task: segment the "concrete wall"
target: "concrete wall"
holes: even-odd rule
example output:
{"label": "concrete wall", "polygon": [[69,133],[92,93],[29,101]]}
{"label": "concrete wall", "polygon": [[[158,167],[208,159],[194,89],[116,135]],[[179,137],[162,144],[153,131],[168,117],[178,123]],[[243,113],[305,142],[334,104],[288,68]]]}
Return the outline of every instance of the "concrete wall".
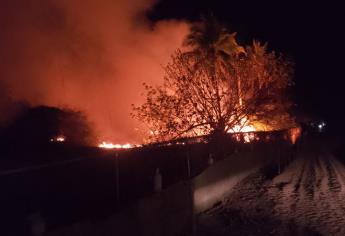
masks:
{"label": "concrete wall", "polygon": [[223,200],[225,196],[231,192],[234,186],[244,178],[272,160],[267,154],[262,153],[249,152],[247,153],[235,154],[212,165],[202,173],[190,181],[182,182],[172,186],[153,196],[140,200],[131,206],[109,218],[91,222],[92,221],[77,223],[48,233],[47,235],[52,236],[70,235],[77,236],[81,235],[85,236],[92,235],[98,236],[107,235],[142,235],[146,236],[165,235],[179,235],[183,232],[191,232],[194,219],[193,215],[201,212],[211,207],[216,203]]}
{"label": "concrete wall", "polygon": [[88,221],[77,223],[63,227],[52,232],[47,232],[47,235],[52,236],[82,236],[129,235],[145,236],[178,235],[182,232],[186,232],[190,231],[192,216],[192,194],[190,186],[190,182],[181,182],[164,190],[160,193],[145,199],[141,199],[136,203],[122,211],[106,219],[102,219],[95,221]]}
{"label": "concrete wall", "polygon": [[223,200],[228,194],[230,194],[234,186],[250,174],[255,172],[261,167],[269,163],[272,159],[265,155],[252,152],[236,154],[218,162],[211,166],[198,176],[193,179],[194,195],[193,194],[194,208],[195,212],[199,213],[208,209],[218,202]]}

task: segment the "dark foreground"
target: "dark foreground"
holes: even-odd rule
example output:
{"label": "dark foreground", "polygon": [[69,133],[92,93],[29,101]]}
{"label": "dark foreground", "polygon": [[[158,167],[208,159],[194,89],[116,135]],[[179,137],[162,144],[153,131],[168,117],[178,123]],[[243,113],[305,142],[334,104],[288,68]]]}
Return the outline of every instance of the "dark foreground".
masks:
{"label": "dark foreground", "polygon": [[[0,176],[0,181],[3,192],[1,199],[1,235],[30,235],[29,230],[32,219],[43,217],[48,235],[113,235],[121,232],[121,235],[318,235],[344,235],[344,226],[345,167],[335,156],[340,157],[343,153],[340,148],[333,156],[334,147],[327,137],[315,136],[306,139],[298,148],[283,148],[269,143],[245,146],[237,150],[239,158],[244,153],[250,153],[255,161],[260,156],[273,158],[274,161],[243,179],[232,188],[230,193],[207,210],[193,217],[191,213],[193,203],[190,193],[190,178],[197,176],[208,166],[208,156],[212,151],[208,145],[200,145],[141,150],[137,152],[121,153],[119,160],[119,189],[116,185],[116,160],[113,153],[87,152],[77,158],[66,159],[68,165],[59,165],[27,172],[18,172]],[[153,174],[157,167],[162,169],[164,181],[162,194],[151,197],[153,193]],[[276,153],[279,157],[281,165],[277,169]],[[224,163],[218,159],[214,161],[219,164]],[[190,174],[187,166],[192,165]],[[237,164],[231,160],[227,163]],[[233,149],[228,151],[233,154]],[[167,232],[162,234],[156,232]]]}

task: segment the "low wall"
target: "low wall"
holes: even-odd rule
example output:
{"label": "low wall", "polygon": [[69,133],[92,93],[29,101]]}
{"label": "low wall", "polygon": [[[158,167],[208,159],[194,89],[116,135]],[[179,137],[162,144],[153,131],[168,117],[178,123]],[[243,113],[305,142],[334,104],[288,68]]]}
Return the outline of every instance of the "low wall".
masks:
{"label": "low wall", "polygon": [[218,202],[223,200],[228,194],[230,194],[234,186],[250,174],[253,173],[273,160],[268,155],[260,154],[253,152],[249,152],[247,153],[235,154],[223,160],[218,162],[211,166],[198,176],[193,179],[194,195],[193,193],[194,210],[196,214],[208,209]]}
{"label": "low wall", "polygon": [[48,232],[44,235],[55,236],[91,236],[119,235],[156,236],[165,235],[170,236],[177,235],[181,232],[191,231],[187,228],[192,225],[192,194],[190,184],[190,182],[181,182],[166,189],[148,198],[142,199],[120,212],[106,219],[100,219],[96,221],[85,221],[66,226],[52,232]]}
{"label": "low wall", "polygon": [[92,221],[78,223],[71,225],[65,227],[45,234],[51,236],[63,236],[67,235],[80,236],[95,235],[99,236],[106,235],[148,235],[152,236],[159,235],[178,235],[182,232],[191,232],[193,224],[193,216],[211,207],[216,203],[223,200],[225,196],[229,194],[235,185],[250,174],[256,171],[261,167],[272,161],[272,155],[264,154],[264,152],[259,153],[251,152],[231,155],[231,156],[214,164],[208,168],[202,173],[190,181],[181,182],[170,187],[148,198],[142,199],[133,205],[109,218],[91,222]]}

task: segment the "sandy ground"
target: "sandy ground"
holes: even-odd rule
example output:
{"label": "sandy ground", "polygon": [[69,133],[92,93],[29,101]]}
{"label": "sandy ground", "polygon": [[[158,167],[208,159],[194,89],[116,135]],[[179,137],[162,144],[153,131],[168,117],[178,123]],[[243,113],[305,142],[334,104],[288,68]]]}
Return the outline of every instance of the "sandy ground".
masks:
{"label": "sandy ground", "polygon": [[316,143],[309,143],[307,148],[299,152],[296,159],[281,173],[272,178],[266,175],[263,170],[249,176],[237,185],[232,193],[220,204],[199,215],[198,220],[198,235],[345,235],[345,167],[324,148]]}

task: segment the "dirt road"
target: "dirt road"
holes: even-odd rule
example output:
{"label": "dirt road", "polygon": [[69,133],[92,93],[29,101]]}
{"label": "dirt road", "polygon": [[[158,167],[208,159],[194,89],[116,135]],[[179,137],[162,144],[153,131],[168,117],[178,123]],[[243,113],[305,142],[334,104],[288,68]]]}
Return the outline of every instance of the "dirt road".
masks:
{"label": "dirt road", "polygon": [[221,204],[200,215],[199,220],[199,227],[200,235],[282,235],[345,235],[345,166],[324,149],[316,145],[309,145],[308,149],[300,151],[296,159],[279,175],[269,179],[262,171],[250,176],[236,186],[235,191]]}

